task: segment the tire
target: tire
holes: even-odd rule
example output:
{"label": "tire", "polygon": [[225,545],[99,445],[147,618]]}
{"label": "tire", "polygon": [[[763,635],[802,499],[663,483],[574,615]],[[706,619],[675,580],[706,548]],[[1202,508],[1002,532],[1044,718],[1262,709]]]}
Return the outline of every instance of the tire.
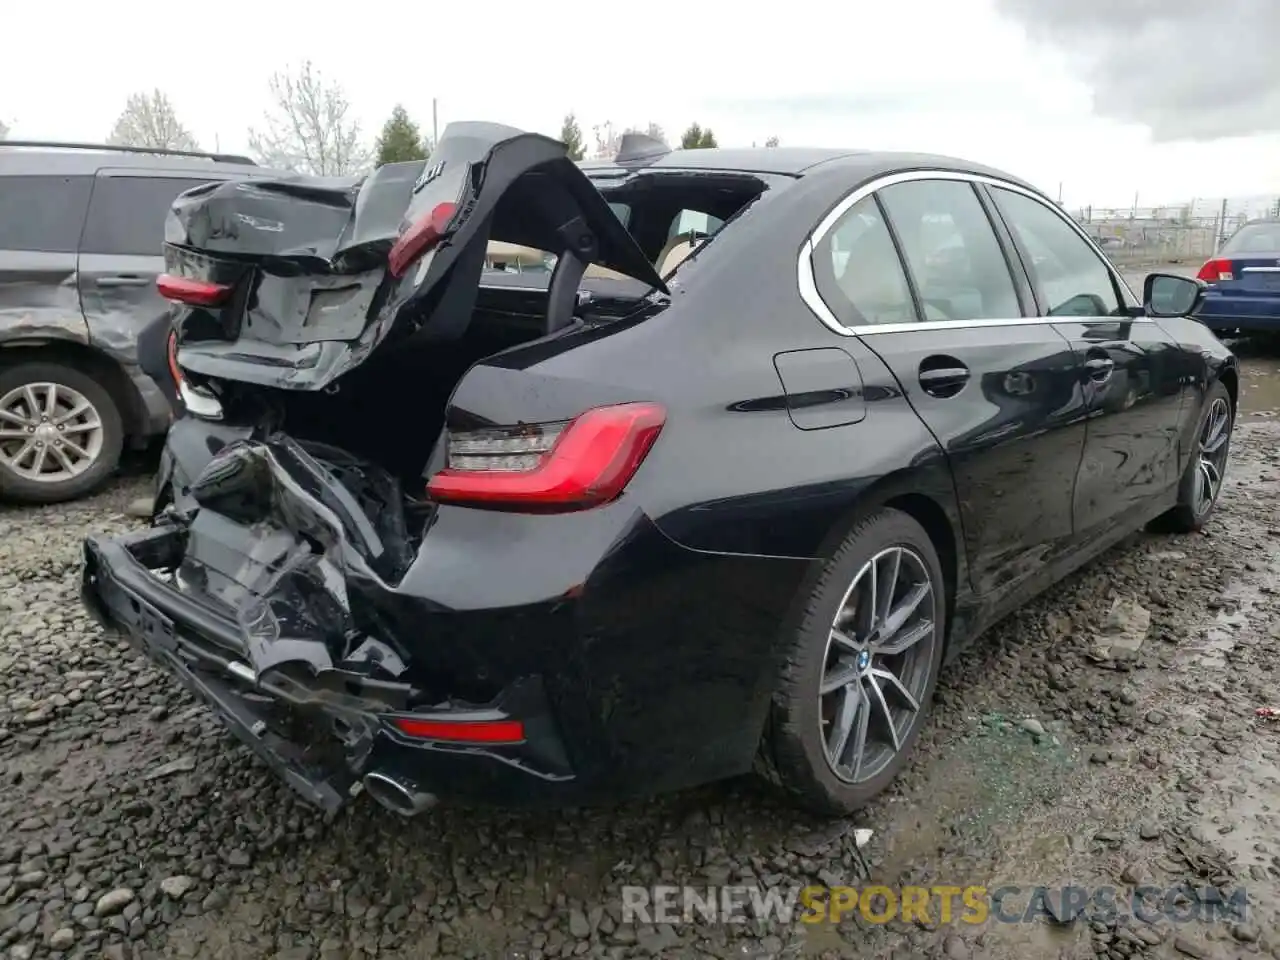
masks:
{"label": "tire", "polygon": [[[820,574],[802,610],[798,627],[787,637],[780,678],[774,694],[761,745],[759,771],[802,806],[822,816],[844,816],[865,805],[888,786],[908,760],[934,695],[946,634],[946,586],[940,562],[928,534],[910,515],[886,508],[858,522]],[[839,653],[844,671],[863,671],[852,685],[866,697],[855,718],[864,710],[888,740],[882,705],[870,685],[880,686],[883,703],[906,704],[882,677],[867,672],[914,658],[909,680],[903,677],[919,709],[904,712],[895,724],[899,748],[873,760],[866,754],[856,777],[848,760],[839,776],[828,758],[828,734],[849,687],[821,696],[823,679],[835,680],[833,658]],[[882,595],[894,555],[900,560],[896,609],[903,610],[902,600],[911,580],[929,578],[928,590],[899,635],[924,628],[926,617],[933,630],[897,657],[863,659],[862,654],[847,653],[841,643],[827,644],[839,611],[846,608],[846,595],[867,610],[866,577],[874,557]],[[845,638],[856,639],[865,634],[856,621],[841,630]],[[856,745],[858,724],[854,722],[848,742]],[[874,738],[877,730],[869,724],[867,742]]]}
{"label": "tire", "polygon": [[[1220,492],[1229,456],[1231,438],[1235,422],[1235,413],[1228,390],[1220,380],[1209,388],[1195,435],[1196,448],[1179,483],[1177,504],[1159,519],[1160,526],[1173,532],[1189,533],[1201,530],[1212,514]],[[1212,419],[1224,410],[1226,417],[1221,449],[1214,451],[1211,458],[1216,465],[1218,481],[1212,495],[1206,503],[1201,495],[1201,467]]]}
{"label": "tire", "polygon": [[[51,504],[72,500],[89,494],[109,478],[119,463],[123,442],[123,424],[118,406],[102,383],[79,369],[57,362],[36,361],[0,368],[0,498],[31,504]],[[25,428],[3,413],[29,418],[31,413],[23,388],[30,387],[40,404],[48,399],[50,386],[56,386],[57,407],[48,423],[38,420],[30,432],[33,439],[46,431],[43,478],[33,476],[37,451],[21,452],[26,444],[15,431]],[[61,431],[54,432],[59,417],[67,417],[72,406],[79,407],[82,402],[88,405],[86,413],[68,418]],[[82,457],[63,444],[70,442],[85,453]],[[56,447],[62,457],[58,458],[51,455]],[[97,427],[88,426],[96,419]]]}

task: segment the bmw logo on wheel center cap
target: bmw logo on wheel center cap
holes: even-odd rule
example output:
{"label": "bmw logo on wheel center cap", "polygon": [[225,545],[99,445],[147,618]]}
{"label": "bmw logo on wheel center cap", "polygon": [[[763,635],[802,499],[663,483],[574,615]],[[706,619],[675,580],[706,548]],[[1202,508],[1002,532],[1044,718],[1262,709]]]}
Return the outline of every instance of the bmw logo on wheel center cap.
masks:
{"label": "bmw logo on wheel center cap", "polygon": [[858,653],[856,664],[858,670],[864,671],[869,667],[871,660],[871,655],[869,651],[863,650]]}

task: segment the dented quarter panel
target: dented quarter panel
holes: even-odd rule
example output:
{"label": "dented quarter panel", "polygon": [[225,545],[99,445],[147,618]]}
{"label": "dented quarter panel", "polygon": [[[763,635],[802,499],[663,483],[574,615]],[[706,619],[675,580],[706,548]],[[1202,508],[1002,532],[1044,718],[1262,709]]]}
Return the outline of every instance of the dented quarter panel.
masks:
{"label": "dented quarter panel", "polygon": [[163,265],[163,257],[82,253],[80,257],[79,296],[88,332],[88,344],[118,364],[130,383],[136,402],[134,427],[145,436],[163,432],[170,422],[171,407],[162,390],[140,364],[138,350],[139,334],[150,325],[163,320],[168,313],[168,304],[156,293],[155,280]]}
{"label": "dented quarter panel", "polygon": [[75,254],[14,251],[3,251],[0,255],[0,346],[66,341],[87,345],[90,341],[89,328],[81,312]]}

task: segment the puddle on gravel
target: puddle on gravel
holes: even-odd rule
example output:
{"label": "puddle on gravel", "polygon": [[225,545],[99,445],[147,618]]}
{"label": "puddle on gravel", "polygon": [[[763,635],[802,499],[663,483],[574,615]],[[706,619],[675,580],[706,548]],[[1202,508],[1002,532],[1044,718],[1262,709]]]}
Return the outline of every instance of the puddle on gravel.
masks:
{"label": "puddle on gravel", "polygon": [[[1230,784],[1225,802],[1214,806],[1215,813],[1202,817],[1199,825],[1204,834],[1213,838],[1214,842],[1236,858],[1236,867],[1245,883],[1250,879],[1265,880],[1267,868],[1275,866],[1280,852],[1280,765],[1268,759],[1251,760],[1247,759],[1223,771],[1223,782]],[[1275,738],[1275,747],[1280,750],[1280,735]]]}
{"label": "puddle on gravel", "polygon": [[[963,736],[935,758],[928,777],[936,786],[928,810],[919,810],[920,817],[898,815],[899,825],[910,820],[909,829],[899,830],[886,839],[886,871],[908,870],[912,864],[933,861],[945,850],[949,861],[961,869],[956,847],[973,852],[974,866],[1000,847],[1002,833],[1025,818],[1029,809],[1048,804],[1059,798],[1063,782],[1072,775],[1079,757],[1064,743],[1057,725],[1051,725],[1038,737],[1021,726],[1018,718],[994,712],[972,717]],[[948,876],[939,882],[960,883],[969,878]],[[985,874],[972,878],[985,883]]]}
{"label": "puddle on gravel", "polygon": [[1241,341],[1232,345],[1241,356],[1243,421],[1273,420],[1280,415],[1280,361],[1274,355],[1274,346],[1264,353],[1259,346]]}
{"label": "puddle on gravel", "polygon": [[1223,605],[1203,631],[1198,639],[1188,646],[1180,659],[1184,664],[1220,668],[1227,666],[1227,657],[1237,646],[1242,628],[1246,627],[1254,613],[1254,608],[1264,598],[1261,589],[1252,583],[1237,582],[1230,585],[1220,596],[1220,601]]}

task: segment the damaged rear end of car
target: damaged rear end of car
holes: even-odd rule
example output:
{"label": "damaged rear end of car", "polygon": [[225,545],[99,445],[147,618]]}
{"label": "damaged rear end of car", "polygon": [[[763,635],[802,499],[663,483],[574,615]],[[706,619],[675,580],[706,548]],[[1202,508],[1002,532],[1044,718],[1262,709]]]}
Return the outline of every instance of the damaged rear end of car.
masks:
{"label": "damaged rear end of car", "polygon": [[[618,275],[599,306],[619,330],[663,309],[665,285],[601,196],[555,141],[492,124],[454,124],[426,162],[388,165],[357,181],[304,178],[206,186],[180,196],[168,218],[162,291],[175,305],[168,361],[184,412],[171,430],[158,477],[157,515],[151,528],[119,538],[88,538],[85,547],[83,602],[105,626],[123,633],[215,711],[233,733],[308,801],[332,813],[362,789],[396,813],[415,814],[433,805],[440,783],[463,796],[565,801],[606,751],[586,714],[582,650],[562,640],[585,630],[579,600],[588,586],[626,575],[599,562],[618,542],[662,538],[623,492],[664,427],[664,405],[618,384],[541,380],[503,352],[568,336],[588,344],[606,334],[579,320],[583,274],[592,263]],[[479,283],[491,239],[552,252],[557,259],[546,289]],[[497,608],[479,586],[488,578],[514,585]],[[549,541],[564,544],[555,570],[539,564]],[[581,727],[571,746],[563,730]]]}

